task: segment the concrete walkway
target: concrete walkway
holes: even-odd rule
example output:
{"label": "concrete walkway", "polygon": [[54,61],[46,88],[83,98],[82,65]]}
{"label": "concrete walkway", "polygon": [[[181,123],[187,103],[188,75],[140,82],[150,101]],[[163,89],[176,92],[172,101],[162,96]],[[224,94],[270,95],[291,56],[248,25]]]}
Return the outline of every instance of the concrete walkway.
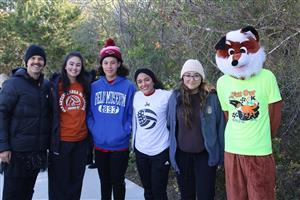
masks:
{"label": "concrete walkway", "polygon": [[[84,180],[81,197],[81,200],[99,200],[100,198],[100,182],[98,176],[97,170],[95,169],[89,169],[87,168],[85,173]],[[35,200],[47,200],[48,198],[48,187],[47,172],[44,172],[39,174],[35,187],[35,190],[33,198]],[[139,186],[128,180],[126,180],[126,200],[140,200],[144,199],[143,194],[143,190],[144,189]],[[0,199],[2,199],[3,181],[3,175],[0,175]]]}

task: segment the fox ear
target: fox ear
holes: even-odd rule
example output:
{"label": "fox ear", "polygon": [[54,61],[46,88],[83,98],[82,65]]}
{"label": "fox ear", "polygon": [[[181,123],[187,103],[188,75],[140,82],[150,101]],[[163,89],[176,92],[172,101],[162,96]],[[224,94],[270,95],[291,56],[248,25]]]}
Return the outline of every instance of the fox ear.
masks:
{"label": "fox ear", "polygon": [[220,40],[215,46],[215,50],[222,50],[226,49],[226,36],[223,36]]}
{"label": "fox ear", "polygon": [[246,35],[248,31],[249,33],[247,34],[249,34],[253,37],[254,35],[254,37],[257,41],[258,43],[259,41],[259,37],[258,33],[254,27],[250,26],[247,26],[241,29],[241,33],[246,33]]}

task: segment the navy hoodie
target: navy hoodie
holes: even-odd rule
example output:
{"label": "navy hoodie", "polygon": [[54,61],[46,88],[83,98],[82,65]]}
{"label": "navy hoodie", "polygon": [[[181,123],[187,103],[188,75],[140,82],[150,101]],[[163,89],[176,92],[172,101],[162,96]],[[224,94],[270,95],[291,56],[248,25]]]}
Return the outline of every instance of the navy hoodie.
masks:
{"label": "navy hoodie", "polygon": [[118,76],[112,84],[108,83],[108,82],[104,76],[101,76],[100,79],[92,83],[91,88],[90,108],[88,115],[88,128],[92,134],[95,147],[101,148],[107,150],[118,150],[128,148],[132,122],[133,108],[133,100],[134,94],[136,90],[134,84],[126,78]]}

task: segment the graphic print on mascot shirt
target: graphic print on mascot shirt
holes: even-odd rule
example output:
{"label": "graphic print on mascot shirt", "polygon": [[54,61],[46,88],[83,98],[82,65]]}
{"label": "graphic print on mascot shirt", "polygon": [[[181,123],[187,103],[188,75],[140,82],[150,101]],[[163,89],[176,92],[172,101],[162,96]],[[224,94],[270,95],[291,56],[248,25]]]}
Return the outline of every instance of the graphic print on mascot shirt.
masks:
{"label": "graphic print on mascot shirt", "polygon": [[237,91],[231,92],[231,94],[229,98],[229,102],[231,105],[235,107],[236,111],[232,113],[233,122],[234,121],[238,121],[242,122],[243,121],[256,119],[259,115],[259,103],[256,99],[255,95],[256,91],[254,90],[250,91],[248,90],[245,90],[241,91]]}

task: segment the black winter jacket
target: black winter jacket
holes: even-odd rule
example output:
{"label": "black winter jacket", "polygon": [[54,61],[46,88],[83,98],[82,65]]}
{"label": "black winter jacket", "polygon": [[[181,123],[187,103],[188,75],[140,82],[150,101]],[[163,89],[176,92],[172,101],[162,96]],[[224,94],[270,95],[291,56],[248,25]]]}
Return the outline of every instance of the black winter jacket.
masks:
{"label": "black winter jacket", "polygon": [[52,123],[51,136],[50,151],[57,154],[59,153],[60,135],[60,115],[58,99],[58,84],[60,77],[60,75],[58,74],[54,74],[50,80],[50,86],[51,90],[50,99],[52,109],[53,119]]}
{"label": "black winter jacket", "polygon": [[49,104],[49,95],[50,89],[48,81],[44,80],[43,75],[37,80],[32,79],[27,73],[26,68],[20,68],[15,71],[10,79],[5,82],[0,93],[0,152],[7,151],[7,150],[20,152],[37,151],[43,151],[48,149],[50,141],[51,119],[51,112]]}

